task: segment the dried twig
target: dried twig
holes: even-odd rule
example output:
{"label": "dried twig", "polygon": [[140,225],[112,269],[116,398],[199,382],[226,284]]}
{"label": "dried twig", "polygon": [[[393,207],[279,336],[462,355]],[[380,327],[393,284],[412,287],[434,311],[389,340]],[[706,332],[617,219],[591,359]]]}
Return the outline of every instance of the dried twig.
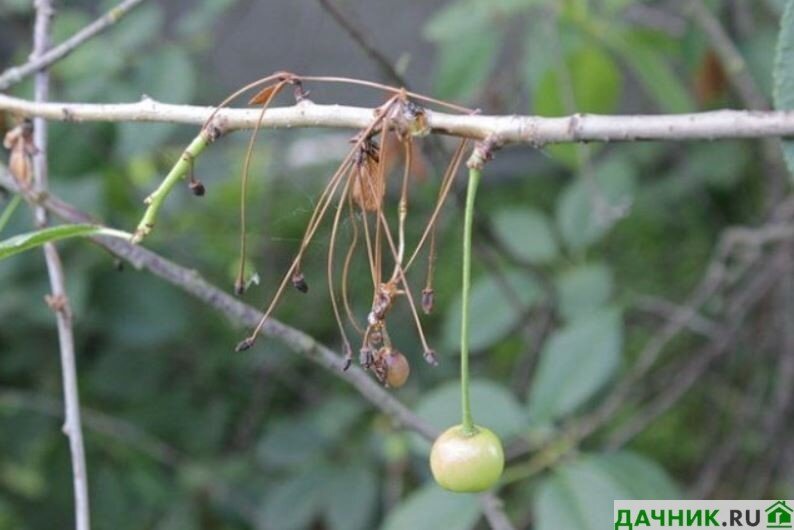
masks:
{"label": "dried twig", "polygon": [[44,53],[31,58],[25,64],[9,68],[0,74],[0,90],[5,90],[36,72],[41,70],[64,58],[81,45],[114,24],[137,5],[141,4],[145,0],[125,0],[118,5],[58,45],[49,49]]}

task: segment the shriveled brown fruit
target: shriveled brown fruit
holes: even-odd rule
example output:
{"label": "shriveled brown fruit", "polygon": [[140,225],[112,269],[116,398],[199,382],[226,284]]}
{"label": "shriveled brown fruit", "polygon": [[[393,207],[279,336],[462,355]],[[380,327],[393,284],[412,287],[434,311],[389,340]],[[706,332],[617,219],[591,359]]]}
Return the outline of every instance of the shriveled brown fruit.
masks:
{"label": "shriveled brown fruit", "polygon": [[400,352],[392,349],[385,357],[386,371],[386,381],[389,386],[393,388],[399,388],[403,386],[407,380],[410,374],[410,366],[406,357]]}

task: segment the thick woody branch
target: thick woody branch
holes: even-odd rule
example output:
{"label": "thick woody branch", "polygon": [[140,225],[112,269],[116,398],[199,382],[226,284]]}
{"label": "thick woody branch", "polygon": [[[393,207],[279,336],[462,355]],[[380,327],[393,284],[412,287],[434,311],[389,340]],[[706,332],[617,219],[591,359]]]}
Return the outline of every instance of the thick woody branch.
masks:
{"label": "thick woody branch", "polygon": [[[756,111],[720,110],[700,113],[664,115],[614,115],[576,114],[564,117],[473,115],[460,115],[428,111],[428,124],[434,132],[473,139],[497,138],[500,144],[521,143],[537,146],[551,143],[656,140],[705,140],[794,136],[794,111]],[[0,110],[57,121],[78,122],[166,122],[203,125],[213,111],[214,107],[164,104],[148,98],[132,104],[37,103],[0,94]],[[266,128],[295,128],[302,127],[362,129],[371,123],[374,109],[340,105],[321,105],[305,101],[293,106],[267,109],[260,124]],[[221,109],[216,116],[227,130],[254,128],[259,117],[259,109]]]}

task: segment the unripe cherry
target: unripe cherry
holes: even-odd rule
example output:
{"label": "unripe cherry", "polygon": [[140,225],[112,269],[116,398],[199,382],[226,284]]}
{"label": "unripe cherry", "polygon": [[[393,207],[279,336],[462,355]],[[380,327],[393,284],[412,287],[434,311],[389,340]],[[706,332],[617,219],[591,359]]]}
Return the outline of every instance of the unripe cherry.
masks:
{"label": "unripe cherry", "polygon": [[437,483],[449,491],[470,493],[484,491],[494,486],[499,479],[504,467],[504,455],[502,445],[498,437],[491,430],[473,425],[473,432],[468,434],[460,424],[448,429],[436,439],[431,450],[430,459],[431,470]]}

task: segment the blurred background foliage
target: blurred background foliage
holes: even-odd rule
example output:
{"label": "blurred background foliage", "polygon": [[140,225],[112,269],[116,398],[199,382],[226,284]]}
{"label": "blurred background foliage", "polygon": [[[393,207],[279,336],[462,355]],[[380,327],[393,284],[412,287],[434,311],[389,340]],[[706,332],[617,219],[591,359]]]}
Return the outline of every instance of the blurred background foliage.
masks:
{"label": "blurred background foliage", "polygon": [[[611,528],[612,498],[790,498],[794,493],[790,414],[772,439],[740,410],[748,394],[763,401],[775,392],[781,332],[773,303],[763,304],[749,315],[739,339],[686,394],[637,433],[615,444],[611,435],[650,410],[680,378],[706,339],[688,332],[679,336],[606,424],[575,447],[566,447],[561,428],[591,412],[624,376],[670,315],[648,308],[647,300],[683,302],[704,274],[718,236],[726,226],[759,222],[788,183],[773,185],[763,170],[758,142],[710,142],[508,148],[488,167],[481,195],[473,297],[474,415],[502,436],[511,457],[501,495],[516,526],[541,530]],[[465,529],[485,527],[477,497],[444,493],[429,478],[426,442],[396,427],[346,384],[267,339],[245,355],[229,353],[244,331],[164,282],[129,268],[120,271],[111,256],[87,243],[71,241],[62,245],[77,334],[92,508],[96,528],[133,529]],[[448,0],[403,3],[388,23],[394,3],[339,0],[338,5],[376,42],[415,88],[496,114],[657,113],[740,107],[709,42],[679,2],[624,0]],[[211,104],[238,85],[275,70],[379,78],[377,69],[314,2],[253,2],[241,0],[148,2],[53,68],[53,100],[120,103],[148,96],[165,102]],[[73,519],[69,450],[61,432],[60,373],[53,319],[42,298],[48,289],[43,261],[35,251],[0,263],[0,530],[67,528]],[[55,193],[115,227],[130,230],[141,213],[141,200],[175,160],[196,129],[172,124],[51,124],[51,187]],[[345,149],[346,133],[307,130],[262,133],[253,167],[250,267],[261,279],[244,297],[256,306],[265,302],[291,259],[320,189]],[[213,146],[195,167],[208,189],[205,199],[174,192],[149,246],[230,290],[236,268],[239,176],[246,135],[236,133]],[[440,429],[457,421],[458,397],[460,198],[453,197],[442,218],[436,282],[436,313],[425,321],[442,358],[439,368],[426,367],[406,309],[398,307],[393,337],[413,362],[412,378],[395,396]],[[771,100],[773,59],[783,1],[723,1],[708,4],[734,37],[766,99]],[[321,232],[304,266],[312,290],[304,297],[288,295],[276,316],[334,347],[340,346],[323,279],[328,232]],[[30,0],[4,0],[0,6],[0,59],[5,66],[23,62],[29,52]],[[436,149],[412,187],[410,233],[418,236],[433,205],[444,156]],[[85,0],[60,4],[53,29],[58,43],[112,4]],[[312,85],[313,99],[365,105],[378,102],[372,92]],[[20,209],[3,236],[31,229],[31,219]],[[365,314],[367,285],[351,285],[355,308]],[[365,263],[356,263],[351,278],[366,277]],[[536,449],[545,447],[546,465],[536,466]],[[30,97],[30,81],[11,92]],[[720,297],[704,310],[719,316]],[[716,470],[718,478],[704,484],[704,473]],[[727,439],[736,447],[720,453]]]}

